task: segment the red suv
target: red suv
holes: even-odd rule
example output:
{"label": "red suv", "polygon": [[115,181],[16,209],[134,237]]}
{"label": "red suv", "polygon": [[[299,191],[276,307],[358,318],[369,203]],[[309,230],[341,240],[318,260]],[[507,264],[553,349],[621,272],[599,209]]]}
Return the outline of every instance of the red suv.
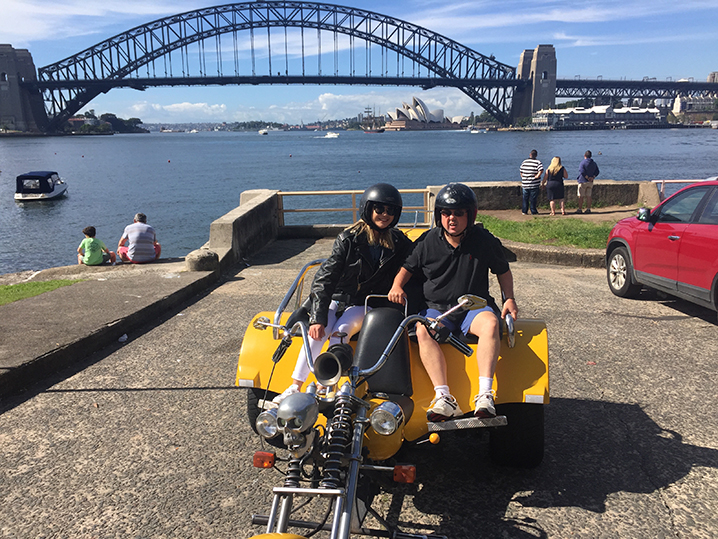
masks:
{"label": "red suv", "polygon": [[718,176],[681,189],[652,210],[641,208],[637,217],[623,219],[615,225],[609,236],[606,252],[607,279],[609,287],[614,294],[621,297],[636,297],[643,286],[659,290],[714,310],[718,309]]}

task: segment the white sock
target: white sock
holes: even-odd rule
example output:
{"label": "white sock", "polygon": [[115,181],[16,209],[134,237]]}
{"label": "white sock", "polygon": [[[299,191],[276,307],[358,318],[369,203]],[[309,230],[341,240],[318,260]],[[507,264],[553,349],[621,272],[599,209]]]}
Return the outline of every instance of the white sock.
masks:
{"label": "white sock", "polygon": [[434,387],[435,391],[435,398],[437,399],[442,396],[445,395],[450,395],[450,390],[448,385],[439,385],[441,386],[436,386]]}
{"label": "white sock", "polygon": [[493,383],[493,377],[485,377],[479,376],[479,394],[483,394],[489,392],[491,392]]}

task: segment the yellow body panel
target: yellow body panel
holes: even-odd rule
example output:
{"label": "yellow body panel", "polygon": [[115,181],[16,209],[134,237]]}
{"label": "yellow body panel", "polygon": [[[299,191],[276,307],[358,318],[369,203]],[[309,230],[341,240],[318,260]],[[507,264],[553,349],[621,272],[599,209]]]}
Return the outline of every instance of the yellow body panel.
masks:
{"label": "yellow body panel", "polygon": [[[494,380],[497,404],[517,402],[549,404],[548,339],[545,321],[536,319],[521,319],[516,322],[516,342],[514,348],[509,348],[504,336]],[[271,329],[257,330],[250,324],[245,334],[239,356],[236,385],[246,387],[266,388],[273,364],[270,358],[280,341],[274,340]],[[449,386],[463,412],[473,411],[473,398],[478,392],[478,368],[475,356],[476,344],[470,344],[475,353],[466,357],[449,345],[442,345],[447,363]],[[414,411],[406,423],[403,433],[407,440],[416,440],[427,433],[426,412],[434,395],[433,387],[419,359],[417,343],[410,341]],[[288,386],[302,342],[301,338],[295,338],[291,346],[276,367],[268,390],[280,393]],[[370,437],[373,448],[367,445],[374,454],[372,458],[382,460],[379,456],[391,452],[397,442],[390,437],[382,437],[374,434]],[[265,312],[257,315],[272,318],[274,314]],[[284,314],[282,321],[286,320],[289,314]],[[308,382],[313,381],[311,373]]]}

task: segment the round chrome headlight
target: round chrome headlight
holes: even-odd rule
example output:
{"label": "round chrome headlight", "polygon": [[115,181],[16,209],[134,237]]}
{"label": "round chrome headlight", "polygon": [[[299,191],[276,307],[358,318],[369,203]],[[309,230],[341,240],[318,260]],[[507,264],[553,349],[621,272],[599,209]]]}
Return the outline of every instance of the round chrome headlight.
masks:
{"label": "round chrome headlight", "polygon": [[258,434],[267,439],[273,438],[278,435],[277,414],[277,408],[262,411],[258,416],[255,423]]}
{"label": "round chrome headlight", "polygon": [[391,401],[387,401],[376,407],[371,414],[370,421],[372,427],[379,435],[388,436],[394,433],[403,426],[404,420],[404,416],[403,411],[397,403]]}

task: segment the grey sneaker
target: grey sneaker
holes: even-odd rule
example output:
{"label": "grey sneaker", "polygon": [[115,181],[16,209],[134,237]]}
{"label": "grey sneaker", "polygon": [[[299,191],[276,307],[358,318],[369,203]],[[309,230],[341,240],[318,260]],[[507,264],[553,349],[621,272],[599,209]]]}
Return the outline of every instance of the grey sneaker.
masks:
{"label": "grey sneaker", "polygon": [[474,400],[475,406],[474,416],[480,418],[490,418],[496,416],[493,391],[487,392],[477,395]]}
{"label": "grey sneaker", "polygon": [[298,385],[292,384],[280,394],[275,397],[272,401],[274,403],[279,404],[288,396],[299,392]]}
{"label": "grey sneaker", "polygon": [[453,417],[459,417],[463,414],[455,398],[451,395],[443,395],[437,398],[436,398],[431,401],[430,407],[427,411],[427,421],[434,422],[444,421]]}

